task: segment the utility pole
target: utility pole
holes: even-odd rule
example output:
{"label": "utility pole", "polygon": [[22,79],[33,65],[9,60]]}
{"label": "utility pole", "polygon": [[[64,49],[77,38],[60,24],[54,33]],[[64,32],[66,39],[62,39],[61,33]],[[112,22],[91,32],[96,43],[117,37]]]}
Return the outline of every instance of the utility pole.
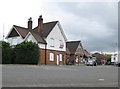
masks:
{"label": "utility pole", "polygon": [[4,33],[5,29],[5,25],[3,23],[3,40],[4,42],[4,37],[5,37]]}
{"label": "utility pole", "polygon": [[117,43],[115,43],[114,50],[114,66],[116,63],[116,55],[118,54],[115,53],[116,51],[115,47],[116,48]]}

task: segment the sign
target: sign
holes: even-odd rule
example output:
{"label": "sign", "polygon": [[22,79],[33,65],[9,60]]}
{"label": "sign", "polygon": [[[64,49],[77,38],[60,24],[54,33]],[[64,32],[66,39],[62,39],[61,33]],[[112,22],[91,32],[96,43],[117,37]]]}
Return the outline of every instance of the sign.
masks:
{"label": "sign", "polygon": [[63,42],[62,44],[60,44],[59,48],[63,48],[64,46]]}

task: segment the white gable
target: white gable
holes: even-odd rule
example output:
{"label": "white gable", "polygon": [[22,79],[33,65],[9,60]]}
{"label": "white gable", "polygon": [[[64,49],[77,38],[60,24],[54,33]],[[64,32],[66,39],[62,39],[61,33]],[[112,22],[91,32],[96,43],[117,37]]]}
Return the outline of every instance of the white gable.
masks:
{"label": "white gable", "polygon": [[[14,26],[13,26],[7,35],[6,38],[8,42],[9,43],[11,44],[9,45],[16,45],[24,41],[24,40],[20,34],[19,33]],[[14,30],[20,35],[18,36],[12,37],[8,37],[12,31],[13,30]]]}
{"label": "white gable", "polygon": [[39,43],[38,44],[39,48],[45,49],[45,44],[42,44],[37,42],[37,41],[31,33],[29,32],[25,38],[26,39],[24,40],[29,42],[30,41],[34,43]]}
{"label": "white gable", "polygon": [[76,48],[76,53],[74,54],[81,54],[81,51],[83,54],[84,49],[83,48],[80,44],[80,42],[77,49]]}
{"label": "white gable", "polygon": [[31,33],[29,32],[25,38],[26,39],[24,40],[29,42],[30,41],[34,43],[34,42],[37,43],[36,39],[35,39]]}
{"label": "white gable", "polygon": [[13,25],[6,37],[7,40],[8,38],[8,37],[12,31],[13,30],[14,30],[18,33],[21,38],[22,38],[22,37],[19,32],[18,32],[14,26]]}
{"label": "white gable", "polygon": [[60,22],[58,22],[53,29],[49,34],[45,40],[46,40],[47,44],[47,49],[56,50],[62,51],[66,51],[66,38],[62,29],[59,23]]}
{"label": "white gable", "polygon": [[24,41],[23,40],[21,37],[10,37],[12,38],[7,38],[8,43],[10,43],[10,45],[16,45]]}

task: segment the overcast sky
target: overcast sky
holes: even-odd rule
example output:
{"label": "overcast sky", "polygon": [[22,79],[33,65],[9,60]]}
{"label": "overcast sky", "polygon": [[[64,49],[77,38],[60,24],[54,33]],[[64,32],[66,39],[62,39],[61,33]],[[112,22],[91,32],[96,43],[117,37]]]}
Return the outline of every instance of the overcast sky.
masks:
{"label": "overcast sky", "polygon": [[33,21],[33,27],[35,27],[37,26],[37,22],[39,15],[42,15],[43,17],[44,22],[56,21],[57,20],[59,21],[65,33],[68,40],[81,40],[83,47],[89,51],[96,51],[109,52],[113,52],[115,48],[116,51],[117,49],[118,35],[118,2],[114,0],[73,0],[75,1],[69,0],[65,1],[65,0],[60,1],[58,0],[51,0],[53,1],[47,0],[21,0],[1,0],[0,3],[0,30],[1,28],[0,35],[0,40],[2,40],[3,28],[4,28],[5,32],[4,30],[5,36],[6,36],[10,29],[11,29],[12,25],[17,25],[25,27],[27,27],[27,22],[29,17],[32,17]]}

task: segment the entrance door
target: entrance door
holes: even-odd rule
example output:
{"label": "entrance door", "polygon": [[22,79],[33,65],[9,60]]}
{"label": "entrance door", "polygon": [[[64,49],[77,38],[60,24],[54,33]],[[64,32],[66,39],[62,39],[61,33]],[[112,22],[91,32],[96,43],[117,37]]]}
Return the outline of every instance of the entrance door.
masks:
{"label": "entrance door", "polygon": [[59,55],[57,55],[57,65],[59,65]]}

